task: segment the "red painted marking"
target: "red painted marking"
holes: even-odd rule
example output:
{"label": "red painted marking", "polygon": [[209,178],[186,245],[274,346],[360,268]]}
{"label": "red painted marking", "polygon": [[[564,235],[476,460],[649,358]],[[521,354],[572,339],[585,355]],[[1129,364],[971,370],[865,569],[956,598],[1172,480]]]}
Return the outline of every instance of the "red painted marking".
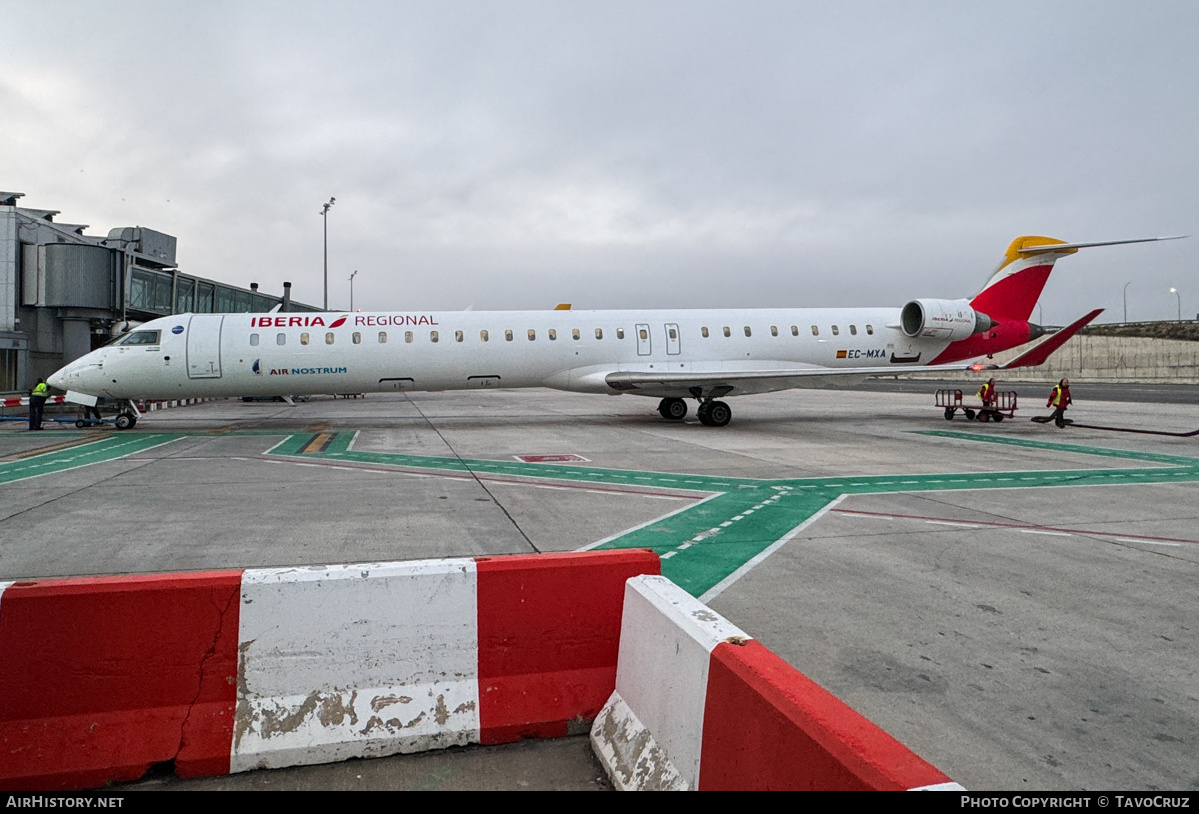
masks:
{"label": "red painted marking", "polygon": [[659,557],[647,550],[509,556],[477,559],[478,656],[481,744],[497,744],[528,738],[562,737],[593,719],[614,691],[625,581],[640,574],[660,574]]}
{"label": "red painted marking", "polygon": [[517,485],[523,484],[558,489],[573,489],[594,492],[696,500],[696,492],[705,492],[704,488],[692,491],[664,491],[631,485],[626,488],[604,485],[598,482],[585,481],[575,482],[532,476],[519,476],[505,477],[476,473],[459,473],[399,465],[369,464],[323,459],[291,460],[291,456],[278,455],[272,456],[275,460],[267,459],[266,463],[289,464],[385,472],[398,472],[413,476],[490,482]]}
{"label": "red painted marking", "polygon": [[1141,540],[1148,542],[1170,542],[1190,544],[1199,544],[1199,540],[1141,535],[1117,532],[1109,532],[1032,524],[1004,523],[976,520],[965,520],[954,518],[872,512],[859,510],[833,509],[835,513],[866,516],[887,519],[906,519],[937,522],[957,523],[996,528],[1041,530],[1052,531],[1081,535]]}
{"label": "red painted marking", "polygon": [[566,454],[542,454],[520,455],[514,456],[517,460],[528,463],[546,463],[569,462],[588,462],[590,460],[578,455],[568,453]]}
{"label": "red painted marking", "polygon": [[177,773],[184,777],[228,773],[236,692],[240,570],[207,573],[65,579],[14,583],[0,597],[0,789],[76,788],[137,779],[153,764],[174,759]]}
{"label": "red painted marking", "polygon": [[791,790],[903,790],[947,782],[951,779],[756,641],[751,639],[745,645],[719,644],[711,653],[700,765],[700,789]]}

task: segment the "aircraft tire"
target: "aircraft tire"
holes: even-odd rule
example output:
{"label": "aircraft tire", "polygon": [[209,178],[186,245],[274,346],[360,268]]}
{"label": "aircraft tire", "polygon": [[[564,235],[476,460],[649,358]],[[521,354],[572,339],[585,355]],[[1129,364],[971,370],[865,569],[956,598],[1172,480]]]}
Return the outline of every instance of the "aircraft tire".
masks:
{"label": "aircraft tire", "polygon": [[722,427],[727,425],[731,419],[731,409],[726,403],[719,401],[714,401],[707,405],[708,406],[707,415],[708,421],[704,423],[708,426]]}
{"label": "aircraft tire", "polygon": [[659,403],[658,410],[661,416],[667,419],[676,421],[681,420],[687,415],[688,409],[686,402],[682,399],[678,398],[665,398]]}
{"label": "aircraft tire", "polygon": [[136,423],[136,417],[129,413],[123,413],[118,415],[115,421],[117,429],[121,430],[132,429]]}

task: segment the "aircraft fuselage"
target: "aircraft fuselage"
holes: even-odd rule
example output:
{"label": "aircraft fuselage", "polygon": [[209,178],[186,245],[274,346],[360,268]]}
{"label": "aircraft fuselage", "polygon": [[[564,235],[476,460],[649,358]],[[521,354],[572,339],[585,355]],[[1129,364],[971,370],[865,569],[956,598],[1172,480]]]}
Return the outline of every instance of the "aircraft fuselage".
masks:
{"label": "aircraft fuselage", "polygon": [[[861,368],[908,370],[940,357],[951,342],[908,337],[898,327],[899,309],[891,308],[718,310],[241,314],[181,314],[145,322],[132,333],[157,332],[156,341],[117,342],[86,355],[54,375],[54,387],[118,399],[288,395],[406,390],[444,390],[513,387],[546,387],[578,392],[618,394],[605,378],[613,372],[691,374],[700,379],[720,378],[721,372],[786,370],[812,367],[846,375],[813,377],[808,387],[843,382]],[[724,395],[758,393],[798,386],[766,379],[736,382]],[[628,391],[654,397],[687,396],[686,386],[665,385]]]}

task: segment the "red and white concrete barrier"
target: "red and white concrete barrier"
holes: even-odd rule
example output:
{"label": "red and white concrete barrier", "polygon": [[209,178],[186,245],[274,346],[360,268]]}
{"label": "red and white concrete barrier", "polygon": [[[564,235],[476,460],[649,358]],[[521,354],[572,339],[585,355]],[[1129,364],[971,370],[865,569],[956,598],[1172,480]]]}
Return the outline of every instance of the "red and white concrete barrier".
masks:
{"label": "red and white concrete barrier", "polygon": [[[10,407],[29,406],[30,396],[24,396],[22,397],[11,397],[0,399],[0,407]],[[46,398],[45,404],[59,404],[66,403],[66,396],[51,396]]]}
{"label": "red and white concrete barrier", "polygon": [[647,576],[630,579],[626,587],[616,689],[591,729],[591,742],[616,787],[623,789],[843,789],[848,790],[961,789],[948,777],[664,577]]}
{"label": "red and white concrete barrier", "polygon": [[647,551],[617,551],[125,577],[107,577],[0,583],[0,789],[77,788],[140,777],[153,764],[173,761],[177,774],[187,777],[416,751],[464,743],[503,743],[527,737],[562,737],[595,717],[614,686],[625,580],[635,575],[659,572],[657,556]]}

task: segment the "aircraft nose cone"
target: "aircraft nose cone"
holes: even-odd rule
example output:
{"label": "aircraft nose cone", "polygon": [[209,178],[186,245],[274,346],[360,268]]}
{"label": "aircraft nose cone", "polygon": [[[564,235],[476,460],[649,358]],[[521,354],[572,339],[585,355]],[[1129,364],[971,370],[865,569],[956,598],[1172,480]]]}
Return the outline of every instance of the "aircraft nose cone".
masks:
{"label": "aircraft nose cone", "polygon": [[47,383],[50,387],[64,391],[68,389],[66,373],[66,368],[62,368],[49,376]]}

